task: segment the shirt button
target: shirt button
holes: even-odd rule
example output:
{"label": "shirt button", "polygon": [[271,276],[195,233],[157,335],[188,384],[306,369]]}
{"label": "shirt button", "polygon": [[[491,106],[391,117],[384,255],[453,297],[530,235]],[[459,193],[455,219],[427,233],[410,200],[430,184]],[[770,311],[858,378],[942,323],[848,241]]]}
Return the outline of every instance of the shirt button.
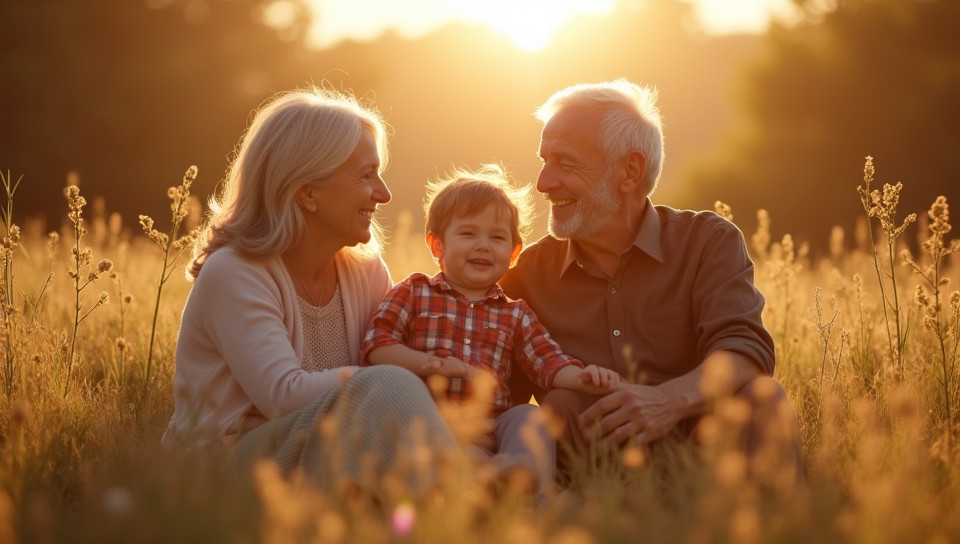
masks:
{"label": "shirt button", "polygon": [[615,285],[611,285],[610,287],[610,291],[611,293],[615,293],[617,292],[617,288]]}
{"label": "shirt button", "polygon": [[464,343],[467,345],[470,345],[471,341],[470,339],[465,339]]}
{"label": "shirt button", "polygon": [[617,337],[618,337],[621,335],[621,331],[619,329],[615,329],[614,331],[613,329],[613,335]]}
{"label": "shirt button", "polygon": [[475,307],[475,303],[471,302],[469,305],[470,308],[474,308]]}

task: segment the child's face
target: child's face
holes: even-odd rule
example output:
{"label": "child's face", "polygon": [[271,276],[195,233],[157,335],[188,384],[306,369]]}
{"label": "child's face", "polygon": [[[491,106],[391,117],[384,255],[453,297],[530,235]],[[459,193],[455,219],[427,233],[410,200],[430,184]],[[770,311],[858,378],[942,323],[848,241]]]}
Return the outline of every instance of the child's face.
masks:
{"label": "child's face", "polygon": [[510,221],[508,214],[497,215],[494,206],[489,206],[475,216],[454,218],[439,238],[430,233],[426,238],[433,254],[439,261],[445,277],[452,287],[469,298],[478,298],[486,295],[490,288],[505,274],[521,247],[518,240],[516,244],[512,237]]}

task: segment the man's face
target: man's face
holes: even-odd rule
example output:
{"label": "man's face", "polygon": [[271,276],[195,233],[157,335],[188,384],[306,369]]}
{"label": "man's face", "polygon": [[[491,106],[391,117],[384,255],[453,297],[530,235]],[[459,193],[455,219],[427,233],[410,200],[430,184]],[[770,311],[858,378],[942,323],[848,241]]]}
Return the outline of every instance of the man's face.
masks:
{"label": "man's face", "polygon": [[542,164],[536,187],[551,203],[549,226],[550,233],[557,238],[586,238],[596,233],[621,208],[621,196],[613,185],[614,169],[599,146],[600,114],[587,108],[570,108],[559,112],[546,123],[542,132],[539,153]]}

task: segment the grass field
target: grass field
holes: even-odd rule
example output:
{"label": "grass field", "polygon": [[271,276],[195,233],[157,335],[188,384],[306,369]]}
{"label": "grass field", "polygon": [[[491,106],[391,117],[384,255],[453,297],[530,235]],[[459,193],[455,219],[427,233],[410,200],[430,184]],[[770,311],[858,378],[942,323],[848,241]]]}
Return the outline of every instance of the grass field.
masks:
{"label": "grass field", "polygon": [[[374,507],[357,497],[323,495],[262,465],[249,482],[225,476],[204,459],[162,451],[158,442],[173,408],[171,391],[179,316],[190,287],[183,275],[177,240],[195,226],[196,217],[175,210],[190,201],[183,192],[170,192],[175,218],[158,218],[153,236],[128,232],[95,201],[85,208],[77,191],[65,198],[63,225],[11,224],[11,206],[5,207],[0,299],[0,542],[499,542],[569,544],[612,542],[960,542],[960,460],[957,431],[960,280],[945,202],[934,202],[929,210],[897,210],[898,186],[874,187],[872,165],[868,159],[860,196],[853,188],[832,198],[864,199],[863,227],[851,234],[835,229],[829,256],[814,260],[788,237],[771,241],[768,216],[738,209],[733,222],[760,226],[745,234],[756,264],[757,283],[768,300],[764,318],[777,343],[777,372],[799,414],[807,482],[799,490],[744,478],[743,458],[719,439],[694,456],[690,451],[632,450],[623,464],[581,469],[571,490],[552,496],[539,510],[520,497],[491,495],[476,475],[466,471],[452,475],[432,500]],[[395,279],[432,264],[424,248],[401,218],[385,256]],[[743,418],[738,409],[720,407],[710,421],[719,432]],[[9,194],[15,181],[3,177]]]}

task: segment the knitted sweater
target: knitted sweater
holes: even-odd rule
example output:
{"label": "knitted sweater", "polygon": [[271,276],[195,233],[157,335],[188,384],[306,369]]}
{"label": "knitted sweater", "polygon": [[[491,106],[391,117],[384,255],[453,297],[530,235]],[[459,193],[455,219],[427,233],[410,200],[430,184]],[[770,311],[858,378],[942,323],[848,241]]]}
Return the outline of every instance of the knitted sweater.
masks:
{"label": "knitted sweater", "polygon": [[[260,261],[246,258],[230,247],[224,247],[209,255],[188,297],[182,316],[176,351],[176,367],[173,386],[175,410],[162,440],[162,445],[178,447],[205,446],[218,441],[231,441],[264,421],[284,415],[303,407],[340,383],[340,369],[312,372],[302,369],[304,331],[294,283],[279,257]],[[391,286],[391,279],[384,263],[379,257],[363,257],[343,249],[334,260],[342,293],[351,360],[358,361],[363,332],[372,314]]]}

